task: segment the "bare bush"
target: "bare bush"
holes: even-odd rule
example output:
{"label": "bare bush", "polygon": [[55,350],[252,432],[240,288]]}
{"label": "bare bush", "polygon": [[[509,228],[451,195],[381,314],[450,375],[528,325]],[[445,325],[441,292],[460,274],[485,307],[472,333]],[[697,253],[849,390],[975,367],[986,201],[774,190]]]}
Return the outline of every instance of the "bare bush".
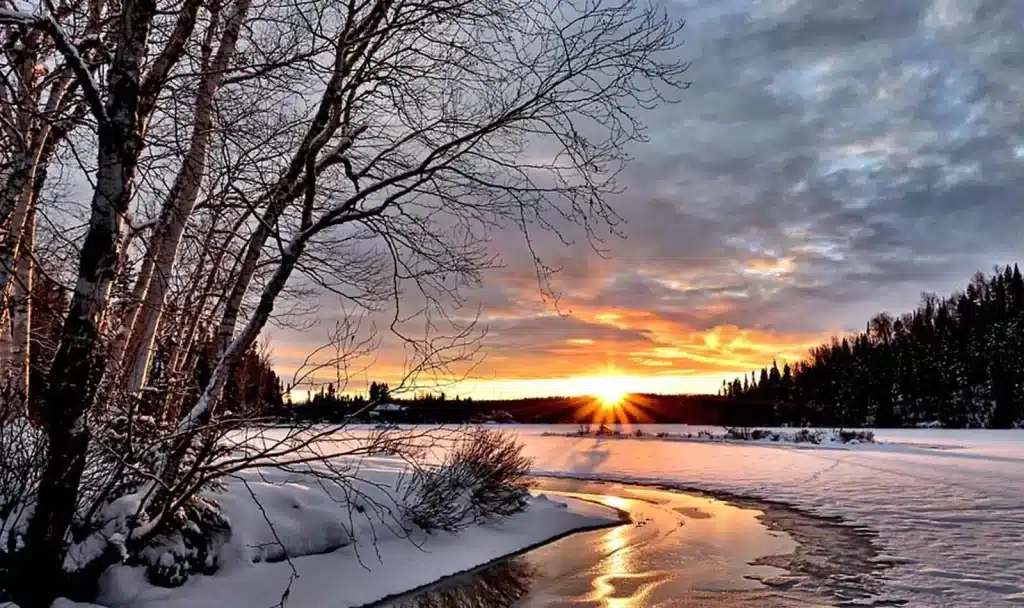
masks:
{"label": "bare bush", "polygon": [[751,440],[751,429],[746,427],[724,427],[725,431],[725,436],[727,439],[742,440]]}
{"label": "bare bush", "polygon": [[526,507],[529,495],[527,481],[531,460],[522,454],[522,444],[513,436],[499,431],[477,428],[468,431],[457,440],[439,466],[416,469],[405,488],[403,499],[406,519],[424,530],[441,530],[457,532],[472,524],[496,517],[508,516],[520,512]]}
{"label": "bare bush", "polygon": [[793,443],[805,443],[820,444],[825,438],[825,433],[820,430],[803,428],[793,434],[792,439]]}
{"label": "bare bush", "polygon": [[875,443],[876,441],[873,431],[853,430],[835,429],[832,433],[833,440],[842,443]]}

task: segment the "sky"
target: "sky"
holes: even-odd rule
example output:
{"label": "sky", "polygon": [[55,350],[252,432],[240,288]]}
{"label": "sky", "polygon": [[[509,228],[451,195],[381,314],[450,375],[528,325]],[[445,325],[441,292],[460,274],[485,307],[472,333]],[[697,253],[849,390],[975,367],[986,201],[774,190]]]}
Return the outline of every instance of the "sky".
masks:
{"label": "sky", "polygon": [[[626,222],[621,228],[625,238],[606,241],[604,257],[583,246],[545,249],[545,259],[562,269],[553,282],[559,305],[541,297],[528,257],[506,253],[504,267],[484,275],[484,286],[467,294],[487,330],[472,374],[446,391],[481,398],[585,393],[610,382],[628,391],[672,393],[715,392],[723,380],[773,362],[801,360],[809,348],[834,334],[859,330],[875,312],[912,310],[924,290],[945,294],[966,284],[973,272],[1024,258],[1024,0],[687,0],[664,5],[672,15],[686,19],[681,59],[692,61],[692,85],[679,102],[644,115],[651,141],[631,149],[634,159],[620,180],[626,191],[609,201]],[[384,337],[368,371],[355,370],[350,389],[373,377],[392,380],[401,375],[403,356],[395,340]],[[301,334],[280,330],[273,344],[273,358],[286,377],[316,340],[316,330]]]}

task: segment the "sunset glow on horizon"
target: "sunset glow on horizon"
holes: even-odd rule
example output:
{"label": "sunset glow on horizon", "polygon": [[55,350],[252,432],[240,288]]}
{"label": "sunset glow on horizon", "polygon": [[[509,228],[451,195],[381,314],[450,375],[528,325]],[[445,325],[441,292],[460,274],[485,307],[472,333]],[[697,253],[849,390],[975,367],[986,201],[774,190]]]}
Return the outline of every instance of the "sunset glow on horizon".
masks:
{"label": "sunset glow on horizon", "polygon": [[[877,312],[903,313],[916,307],[922,291],[949,294],[976,271],[1023,258],[1019,197],[1021,114],[999,109],[1019,107],[1013,26],[1020,21],[993,9],[983,18],[956,2],[912,3],[918,9],[888,9],[890,2],[862,9],[877,16],[856,20],[843,44],[831,44],[820,33],[820,23],[843,23],[843,9],[807,1],[799,9],[765,2],[755,10],[743,4],[707,2],[669,4],[665,9],[686,20],[686,49],[700,49],[688,75],[696,84],[674,105],[644,114],[650,140],[634,149],[616,184],[622,188],[606,201],[622,221],[614,227],[623,239],[557,225],[559,236],[538,230],[528,248],[517,230],[497,229],[487,235],[487,251],[501,260],[463,293],[465,305],[452,312],[486,330],[475,365],[466,367],[466,379],[444,385],[445,394],[491,399],[590,394],[610,374],[629,393],[716,393],[723,381],[773,364],[803,360],[811,347],[858,330]],[[374,379],[394,384],[404,376],[402,342],[385,337],[368,370],[357,369],[349,380],[349,391],[362,391]],[[283,334],[274,344],[274,364],[286,378],[324,338],[321,329]],[[551,270],[551,294],[541,295],[534,254]],[[329,329],[338,300],[324,299],[317,320]],[[977,49],[977,32],[1006,44]],[[423,304],[411,292],[405,313]],[[591,236],[599,237],[600,256],[586,244]],[[387,328],[392,314],[382,313],[377,327]],[[412,390],[431,390],[427,382]]]}
{"label": "sunset glow on horizon", "polygon": [[[531,324],[540,324],[536,335],[491,330],[485,339],[485,356],[463,377],[419,378],[395,394],[444,391],[446,395],[487,401],[552,396],[576,397],[592,396],[611,402],[627,394],[716,394],[725,378],[730,380],[778,360],[779,364],[801,360],[810,348],[828,339],[831,333],[785,334],[725,325],[701,331],[655,318],[651,313],[637,318],[634,312],[605,313],[603,320],[582,325],[578,317],[535,317]],[[384,381],[398,388],[405,373],[399,362],[380,358],[372,367],[350,377],[345,385],[337,387],[344,393],[365,393],[371,381]],[[286,385],[303,355],[301,349],[276,346],[271,355]],[[571,331],[594,337],[559,338],[550,326],[569,325]],[[293,399],[304,399],[306,389],[300,386],[293,391]],[[334,382],[326,373],[316,376],[317,383]],[[616,323],[613,336],[608,334],[608,323]]]}

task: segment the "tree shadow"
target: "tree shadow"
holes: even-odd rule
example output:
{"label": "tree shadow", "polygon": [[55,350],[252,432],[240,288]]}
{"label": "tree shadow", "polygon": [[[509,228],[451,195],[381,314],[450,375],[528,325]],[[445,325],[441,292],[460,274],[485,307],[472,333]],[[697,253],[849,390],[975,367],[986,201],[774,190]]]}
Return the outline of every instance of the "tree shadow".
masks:
{"label": "tree shadow", "polygon": [[567,456],[566,461],[567,470],[575,474],[589,474],[596,473],[610,458],[610,451],[608,448],[608,440],[598,436],[593,442],[590,448],[586,449],[576,449],[583,440],[577,441],[574,447]]}

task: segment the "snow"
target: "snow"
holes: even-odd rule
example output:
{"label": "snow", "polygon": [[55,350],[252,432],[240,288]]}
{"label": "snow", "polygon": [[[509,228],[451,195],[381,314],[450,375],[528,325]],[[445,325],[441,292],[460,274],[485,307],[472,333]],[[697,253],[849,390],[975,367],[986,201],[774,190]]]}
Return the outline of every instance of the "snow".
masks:
{"label": "snow", "polygon": [[0,484],[0,513],[6,512],[6,517],[0,517],[0,546],[5,547],[13,546],[20,549],[24,543],[23,538],[27,530],[28,522],[34,510],[34,503],[27,499],[26,491],[30,493],[35,481],[23,477],[25,471],[33,470],[33,465],[41,455],[44,438],[41,430],[34,426],[25,419],[16,418],[0,424],[0,450],[6,460],[0,464],[0,470],[11,479],[20,478],[21,484]]}
{"label": "snow", "polygon": [[755,427],[733,429],[734,434],[730,435],[725,427],[702,427],[692,430],[688,428],[671,432],[658,427],[648,430],[634,426],[627,428],[602,428],[596,424],[584,430],[577,427],[572,430],[543,431],[542,435],[576,438],[589,437],[600,437],[607,440],[618,439],[672,441],[722,442],[796,444],[811,444],[821,446],[853,446],[862,443],[875,443],[873,433],[838,429],[798,429]]}
{"label": "snow", "polygon": [[0,23],[16,23],[31,24],[37,22],[42,18],[39,15],[28,12],[0,8]]}
{"label": "snow", "polygon": [[[515,426],[535,462],[536,474],[583,477],[715,491],[784,502],[813,514],[838,517],[855,526],[875,531],[881,559],[896,563],[885,575],[886,597],[905,600],[915,606],[1003,605],[1024,602],[1024,546],[1020,542],[1024,529],[1024,431],[875,430],[879,444],[816,446],[766,443],[575,438],[542,435],[553,431],[571,434],[576,426]],[[701,428],[681,425],[635,425],[647,432],[696,433]]]}
{"label": "snow", "polygon": [[[214,495],[231,523],[232,537],[220,554],[220,570],[212,576],[195,576],[178,589],[157,588],[146,583],[143,569],[117,565],[102,576],[99,603],[108,606],[176,608],[276,604],[289,585],[288,605],[307,608],[357,606],[418,587],[577,530],[604,526],[618,521],[618,515],[607,508],[563,497],[532,496],[526,512],[470,527],[457,535],[443,532],[428,533],[400,522],[400,506],[393,490],[405,471],[403,463],[393,457],[373,457],[360,460],[358,472],[344,488],[322,484],[314,476],[270,470],[249,472],[228,483],[224,490]],[[153,558],[169,558],[175,547],[167,547],[168,553]]]}
{"label": "snow", "polygon": [[[740,441],[679,439],[705,430],[721,436],[722,428],[638,424],[621,430],[625,435],[639,428],[646,434],[669,433],[677,437],[610,438],[568,437],[576,425],[501,425],[523,439],[537,475],[580,477],[692,489],[782,502],[814,515],[841,518],[846,524],[872,532],[879,560],[893,565],[883,573],[881,602],[902,601],[914,606],[1009,605],[1024,602],[1024,431],[943,430],[939,429],[874,430],[878,443],[814,445]],[[141,569],[116,566],[105,575],[99,602],[107,606],[178,607],[193,606],[274,605],[290,583],[289,606],[356,606],[408,590],[576,530],[609,524],[615,517],[600,507],[565,498],[534,497],[525,513],[470,528],[459,535],[404,530],[391,510],[387,490],[399,480],[404,466],[391,456],[373,456],[360,460],[358,479],[347,489],[322,487],[315,479],[271,471],[239,477],[216,497],[232,523],[232,538],[221,554],[221,569],[213,576],[195,576],[180,589],[161,589],[146,584]],[[249,492],[258,497],[266,512],[260,512]],[[374,432],[370,425],[352,432]]]}

